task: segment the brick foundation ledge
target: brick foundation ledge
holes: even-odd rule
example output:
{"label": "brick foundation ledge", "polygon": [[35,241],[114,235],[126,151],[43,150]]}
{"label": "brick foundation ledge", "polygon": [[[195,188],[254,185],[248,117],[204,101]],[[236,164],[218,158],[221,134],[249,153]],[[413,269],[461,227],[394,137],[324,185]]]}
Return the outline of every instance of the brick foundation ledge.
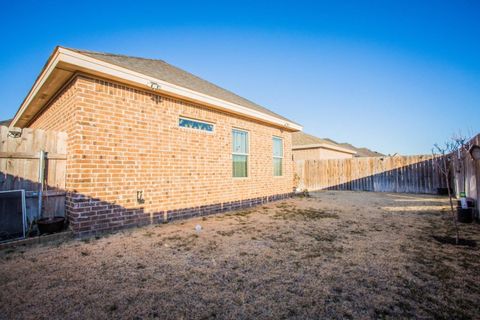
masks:
{"label": "brick foundation ledge", "polygon": [[[90,221],[88,228],[76,228],[74,223],[70,224],[76,237],[82,238],[96,235],[109,233],[134,227],[139,227],[151,224],[156,224],[197,217],[205,216],[222,213],[230,211],[253,207],[267,203],[292,197],[295,193],[287,193],[235,201],[173,210],[154,212],[153,214],[145,213],[138,209],[132,210],[128,210],[129,215],[128,220],[120,219],[112,216],[110,223],[102,221],[102,224],[96,223],[96,221]],[[119,216],[126,213],[118,212]]]}

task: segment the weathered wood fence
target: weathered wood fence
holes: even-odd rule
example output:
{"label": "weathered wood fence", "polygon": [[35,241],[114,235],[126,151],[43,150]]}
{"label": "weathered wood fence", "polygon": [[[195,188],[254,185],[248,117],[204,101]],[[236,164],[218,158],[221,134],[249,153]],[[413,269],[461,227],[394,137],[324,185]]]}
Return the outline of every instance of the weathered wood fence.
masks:
{"label": "weathered wood fence", "polygon": [[[44,216],[65,215],[65,187],[66,169],[67,135],[61,132],[48,131],[33,129],[13,130],[4,126],[0,126],[0,191],[17,190],[22,189],[26,190],[26,203],[27,217],[32,218],[39,216],[39,194],[42,194],[42,211]],[[43,165],[41,159],[41,154],[44,154]]]}
{"label": "weathered wood fence", "polygon": [[434,194],[438,192],[438,188],[446,188],[444,181],[435,163],[438,159],[428,156],[397,156],[393,157],[367,157],[346,159],[318,160],[296,161],[296,171],[298,183],[298,189],[311,191],[318,190],[347,190],[366,191],[412,193],[423,193]]}
{"label": "weathered wood fence", "polygon": [[[457,198],[461,192],[465,192],[467,196],[476,200],[477,206],[477,213],[480,207],[478,203],[480,199],[480,160],[474,160],[468,151],[464,151],[461,158],[463,159],[459,165],[456,165],[456,169],[454,173],[454,179],[453,183],[455,191]],[[473,146],[475,145],[480,146],[480,134],[476,136],[468,142],[468,146]]]}

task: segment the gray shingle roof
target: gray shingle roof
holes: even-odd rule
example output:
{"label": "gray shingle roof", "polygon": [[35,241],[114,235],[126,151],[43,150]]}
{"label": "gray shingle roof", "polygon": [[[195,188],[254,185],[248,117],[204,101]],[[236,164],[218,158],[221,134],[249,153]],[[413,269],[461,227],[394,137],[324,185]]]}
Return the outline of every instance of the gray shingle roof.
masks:
{"label": "gray shingle roof", "polygon": [[9,119],[7,120],[1,120],[0,123],[1,126],[9,126],[12,120],[13,119]]}
{"label": "gray shingle roof", "polygon": [[301,132],[293,132],[292,135],[292,147],[298,146],[320,144],[328,144],[347,149],[351,150],[357,153],[354,155],[357,157],[379,157],[384,156],[384,154],[368,149],[369,148],[356,147],[348,143],[339,143],[331,139],[327,138],[322,139],[312,135]]}
{"label": "gray shingle roof", "polygon": [[322,139],[312,135],[302,132],[296,132],[292,133],[292,146],[302,146],[306,145],[323,144],[335,146],[339,147],[339,145],[330,140],[326,139]]}
{"label": "gray shingle roof", "polygon": [[363,147],[356,147],[354,146],[349,143],[337,143],[336,141],[326,138],[326,140],[330,141],[330,142],[338,144],[338,145],[346,148],[351,149],[357,152],[356,156],[359,157],[380,157],[385,156],[385,155],[379,152],[370,150],[370,149]]}
{"label": "gray shingle roof", "polygon": [[150,59],[121,55],[68,48],[68,49],[91,57],[112,64],[149,76],[192,90],[232,103],[282,119],[290,122],[294,122],[257,104],[209,82],[181,69],[171,65],[162,60]]}

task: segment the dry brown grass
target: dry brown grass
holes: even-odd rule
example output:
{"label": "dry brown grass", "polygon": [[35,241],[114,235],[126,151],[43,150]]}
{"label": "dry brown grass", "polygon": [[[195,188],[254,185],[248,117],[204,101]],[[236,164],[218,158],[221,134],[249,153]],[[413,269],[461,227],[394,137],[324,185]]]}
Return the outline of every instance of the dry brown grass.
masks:
{"label": "dry brown grass", "polygon": [[[480,286],[480,253],[478,247],[443,244],[432,237],[452,235],[449,220],[444,218],[447,203],[444,197],[345,192],[319,192],[308,198],[297,198],[234,213],[127,231],[113,235],[81,241],[77,240],[0,252],[0,318],[16,319],[153,318],[171,319],[230,318],[241,319],[264,318],[367,318],[409,317],[432,318],[475,318],[479,316]],[[462,225],[462,237],[480,242],[479,224]],[[204,228],[198,234],[193,228],[199,223]]]}

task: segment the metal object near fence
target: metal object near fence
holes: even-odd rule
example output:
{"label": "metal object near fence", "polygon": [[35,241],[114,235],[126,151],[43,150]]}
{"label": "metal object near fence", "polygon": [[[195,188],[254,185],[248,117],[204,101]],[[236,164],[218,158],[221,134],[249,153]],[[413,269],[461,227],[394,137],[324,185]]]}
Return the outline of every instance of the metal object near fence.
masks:
{"label": "metal object near fence", "polygon": [[9,241],[25,238],[27,231],[26,203],[24,190],[12,190],[8,191],[0,191],[0,242]]}

